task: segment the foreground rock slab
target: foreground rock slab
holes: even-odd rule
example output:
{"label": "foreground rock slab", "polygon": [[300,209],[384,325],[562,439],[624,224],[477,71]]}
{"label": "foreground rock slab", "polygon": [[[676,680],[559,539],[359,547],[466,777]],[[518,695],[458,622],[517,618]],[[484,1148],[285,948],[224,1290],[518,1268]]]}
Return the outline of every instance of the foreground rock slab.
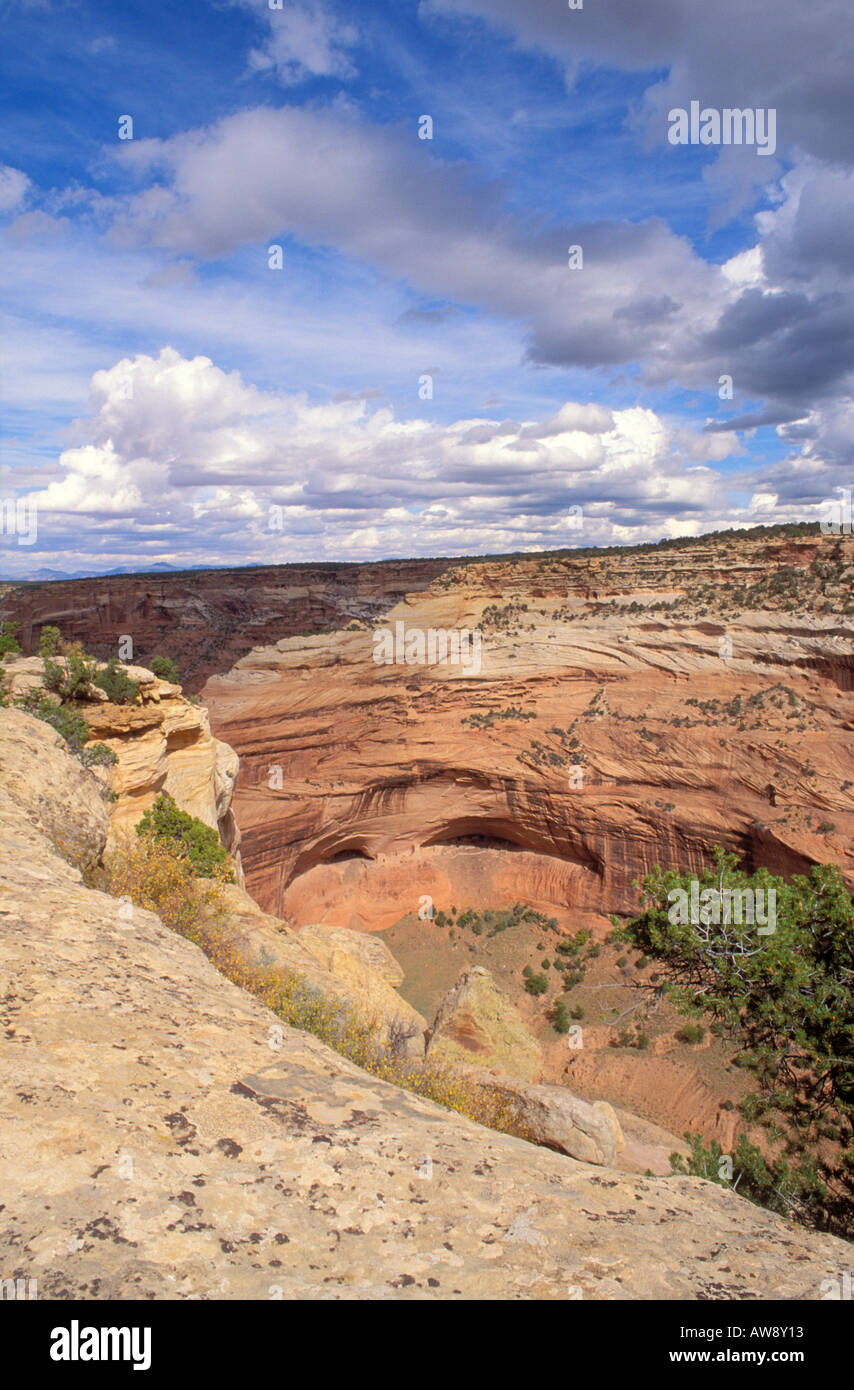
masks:
{"label": "foreground rock slab", "polygon": [[260,959],[299,975],[309,986],[327,998],[335,998],[363,1018],[377,1022],[387,1042],[395,1032],[407,1052],[414,1057],[423,1057],[426,1021],[397,991],[395,985],[403,980],[403,972],[386,946],[381,941],[347,929],[308,926],[296,932],[274,917],[262,912],[244,890],[233,884],[222,888],[227,927],[238,930],[251,958]]}
{"label": "foreground rock slab", "polygon": [[698,1178],[650,1179],[591,1166],[495,1133],[368,1076],[308,1036],[283,1027],[272,1013],[224,979],[198,950],[144,910],[122,915],[118,901],[85,887],[77,870],[57,853],[53,832],[0,787],[0,833],[13,848],[0,869],[0,977],[3,981],[0,1056],[0,1268],[3,1278],[37,1278],[39,1298],[282,1299],[514,1298],[821,1299],[821,1280],[850,1265],[850,1245],[801,1230]]}

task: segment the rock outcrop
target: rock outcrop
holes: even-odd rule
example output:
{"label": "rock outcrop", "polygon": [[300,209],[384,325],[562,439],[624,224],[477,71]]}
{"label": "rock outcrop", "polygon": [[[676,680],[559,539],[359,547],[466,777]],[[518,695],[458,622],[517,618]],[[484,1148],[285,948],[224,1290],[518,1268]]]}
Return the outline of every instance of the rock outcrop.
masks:
{"label": "rock outcrop", "polygon": [[[3,1035],[0,1050],[0,1268],[4,1278],[35,1278],[40,1298],[392,1299],[513,1298],[820,1299],[827,1272],[848,1268],[850,1245],[800,1230],[720,1188],[692,1178],[652,1179],[600,1169],[493,1132],[367,1075],[308,1036],[282,1026],[268,1009],[221,977],[199,950],[142,909],[128,920],[117,900],[86,887],[70,859],[92,858],[108,834],[95,778],[87,783],[48,727],[4,710],[0,735],[7,761],[51,760],[55,810],[43,816],[44,792],[26,765],[0,783],[0,825],[7,850],[0,866],[0,955]],[[88,829],[69,853],[67,820],[80,803]]]}
{"label": "rock outcrop", "polygon": [[[117,761],[106,780],[115,797],[110,810],[110,825],[113,836],[133,828],[162,791],[172,796],[179,807],[217,831],[232,857],[239,882],[243,882],[239,849],[240,837],[231,807],[238,768],[238,757],[232,748],[212,735],[206,708],[184,696],[180,686],[161,680],[146,668],[130,665],[122,667],[128,678],[138,685],[140,694],[136,703],[113,704],[97,686],[89,686],[85,698],[74,701],[74,708],[88,724],[90,744],[103,744],[115,754]],[[2,664],[3,686],[12,700],[40,687],[44,678],[43,664],[39,658],[16,658]]]}
{"label": "rock outcrop", "polygon": [[430,1030],[427,1055],[441,1060],[478,1065],[530,1081],[537,1081],[543,1070],[543,1051],[510,1000],[496,986],[488,970],[475,966],[466,968],[455,985],[443,999]]}
{"label": "rock outcrop", "polygon": [[31,834],[41,842],[45,837],[66,862],[81,870],[91,869],[100,859],[108,836],[109,812],[103,784],[69,754],[65,740],[51,727],[16,709],[0,708],[0,788],[3,794],[4,817],[1,854],[11,869],[15,861],[15,841],[22,835]]}

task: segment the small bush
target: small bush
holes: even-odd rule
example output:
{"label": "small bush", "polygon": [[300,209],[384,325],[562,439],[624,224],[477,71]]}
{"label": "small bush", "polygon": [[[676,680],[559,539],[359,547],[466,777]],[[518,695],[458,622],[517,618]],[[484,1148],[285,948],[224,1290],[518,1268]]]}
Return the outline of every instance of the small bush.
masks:
{"label": "small bush", "polygon": [[119,704],[135,703],[139,695],[139,686],[128,677],[126,671],[119,666],[116,658],[111,658],[108,662],[106,667],[97,672],[94,678],[94,684],[104,691],[112,703]]}
{"label": "small bush", "polygon": [[705,1029],[702,1025],[694,1023],[687,1023],[677,1032],[676,1036],[679,1041],[690,1044],[697,1044],[703,1041],[705,1037]]}
{"label": "small bush", "polygon": [[43,658],[51,658],[57,656],[62,649],[62,639],[60,630],[56,626],[46,625],[40,630],[39,655]]}
{"label": "small bush", "polygon": [[557,1033],[562,1035],[568,1033],[570,1026],[570,1018],[566,1006],[561,1001],[554,1005],[550,1015],[550,1020],[553,1027]]}
{"label": "small bush", "polygon": [[19,623],[7,620],[0,623],[0,662],[8,655],[16,655],[20,653],[20,646],[14,634],[19,627]]}
{"label": "small bush", "polygon": [[94,884],[117,896],[127,897],[135,904],[156,913],[166,925],[204,946],[203,921],[213,932],[221,924],[222,898],[218,880],[203,881],[195,872],[188,858],[176,852],[175,843],[148,833],[135,839],[127,834],[104,857],[103,881]]}
{"label": "small bush", "polygon": [[94,659],[86,656],[78,642],[68,648],[64,661],[55,661],[49,656],[43,656],[43,686],[48,692],[55,693],[63,703],[86,697],[89,687],[95,679],[97,667]]}
{"label": "small bush", "polygon": [[525,988],[528,993],[535,997],[542,995],[548,990],[548,982],[544,975],[531,974],[526,980]]}
{"label": "small bush", "polygon": [[199,819],[180,809],[169,793],[161,793],[136,826],[137,835],[168,845],[177,856],[186,859],[193,873],[201,877],[223,876],[227,882],[234,882],[234,873],[227,868],[227,852],[216,832]]}
{"label": "small bush", "polygon": [[177,665],[170,658],[158,655],[154,655],[148,663],[152,673],[160,679],[173,684],[181,684],[181,679]]}
{"label": "small bush", "polygon": [[82,748],[81,761],[87,766],[111,767],[117,764],[118,758],[114,751],[103,744],[99,743]]}
{"label": "small bush", "polygon": [[621,1047],[629,1047],[640,1050],[645,1050],[649,1045],[650,1040],[649,1036],[639,1025],[635,1025],[634,1030],[625,1027],[616,1037],[611,1039],[610,1046]]}

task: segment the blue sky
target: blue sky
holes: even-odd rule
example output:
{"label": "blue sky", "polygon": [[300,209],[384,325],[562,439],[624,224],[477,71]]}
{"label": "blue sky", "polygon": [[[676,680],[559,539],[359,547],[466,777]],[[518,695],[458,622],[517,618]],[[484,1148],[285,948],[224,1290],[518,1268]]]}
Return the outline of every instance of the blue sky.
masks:
{"label": "blue sky", "polygon": [[[852,21],[846,0],[818,0],[809,12],[790,0],[708,6],[697,0],[587,0],[579,11],[549,0],[386,0],[346,5],[317,0],[199,0],[191,5],[6,0],[2,13],[6,102],[0,118],[0,240],[2,244],[2,575],[135,567],[493,552],[640,541],[730,526],[817,518],[836,487],[850,486],[854,349],[851,130]],[[698,100],[706,108],[775,109],[775,150],[669,143],[669,112]],[[119,140],[119,117],[130,115],[134,139]],[[569,245],[582,246],[583,266],[568,268]],[[418,139],[423,115],[433,120],[432,139]],[[732,377],[732,398],[721,399],[721,377]]]}

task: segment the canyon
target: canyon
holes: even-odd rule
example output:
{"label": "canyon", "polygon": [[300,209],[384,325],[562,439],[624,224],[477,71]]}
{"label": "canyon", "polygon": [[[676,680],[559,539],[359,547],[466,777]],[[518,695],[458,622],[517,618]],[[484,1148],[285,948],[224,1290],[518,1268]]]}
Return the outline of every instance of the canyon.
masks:
{"label": "canyon", "polygon": [[102,659],[118,655],[119,638],[130,635],[136,658],[143,661],[158,653],[176,658],[181,666],[183,688],[196,694],[208,675],[223,671],[258,643],[377,613],[442,570],[445,561],[388,561],[374,565],[336,564],[293,565],[185,572],[117,575],[62,581],[0,584],[0,619],[13,619],[20,624],[19,639],[25,653],[37,648],[40,628],[48,624],[60,627],[68,641],[81,641],[86,649]]}
{"label": "canyon", "polygon": [[[4,1278],[44,1299],[572,1299],[822,1299],[830,1273],[847,1268],[850,1245],[833,1237],[803,1230],[698,1177],[648,1177],[582,1161],[493,1131],[366,1073],[306,1033],[292,1028],[217,971],[196,946],[166,927],[157,915],[88,886],[83,875],[106,851],[113,803],[102,780],[72,757],[58,732],[16,709],[0,709],[0,830],[6,852],[0,869],[0,962],[4,979],[0,1060],[0,1264]],[[383,974],[389,961],[372,948],[370,969]]]}
{"label": "canyon", "polygon": [[[521,898],[548,913],[629,914],[637,904],[636,882],[656,864],[694,872],[718,844],[784,875],[833,858],[854,882],[854,755],[854,623],[839,610],[850,600],[854,542],[818,539],[753,541],[585,560],[484,562],[454,567],[386,611],[382,625],[481,631],[483,652],[478,674],[460,665],[376,663],[371,625],[359,619],[326,634],[285,638],[244,655],[229,672],[209,678],[201,692],[215,730],[241,757],[235,799],[248,887],[263,907],[282,916],[382,930],[429,898],[438,904],[473,900],[491,908]],[[817,604],[809,598],[824,553],[833,560],[833,581]],[[796,604],[773,592],[774,575],[792,575],[802,599]],[[737,594],[762,587],[761,606],[739,607]]]}
{"label": "canyon", "polygon": [[[452,567],[384,613],[383,629],[480,631],[480,667],[376,662],[373,625],[356,619],[335,631],[283,640],[252,651],[202,689],[213,727],[241,756],[234,801],[248,889],[264,909],[297,926],[310,921],[387,934],[409,975],[403,993],[429,1016],[457,977],[460,950],[489,966],[545,1050],[545,1077],[592,1099],[603,1098],[677,1134],[698,1129],[726,1146],[735,1142],[741,1087],[718,1043],[689,1052],[677,1042],[679,1022],[662,1007],[645,1052],[616,1047],[613,1021],[631,1008],[638,978],[609,941],[612,913],[624,919],[638,908],[638,884],[656,865],[697,874],[722,845],[752,870],[761,865],[787,877],[832,860],[854,886],[854,621],[851,607],[854,543],[850,537],[729,537],[613,555],[472,562]],[[552,954],[545,932],[515,932],[496,943],[448,937],[427,915],[451,909],[500,910],[515,902],[527,903],[564,931],[588,930],[602,951],[587,983],[571,997],[585,1009],[584,1048],[570,1057],[545,1020],[560,993],[554,970],[542,1004],[527,996],[521,974]]]}
{"label": "canyon", "polygon": [[[136,653],[158,651],[175,659],[198,705],[162,682],[151,687],[140,709],[86,708],[92,731],[119,756],[111,823],[128,827],[163,787],[218,830],[240,873],[233,908],[256,942],[316,973],[319,987],[351,1000],[372,996],[387,1013],[397,997],[425,1025],[473,968],[486,970],[527,1036],[515,1046],[529,1076],[616,1111],[632,1145],[654,1172],[689,1127],[731,1149],[744,1127],[733,1107],[744,1091],[724,1044],[712,1038],[690,1049],[678,1040],[679,1018],[666,1002],[656,1008],[642,1052],[616,1036],[647,968],[611,942],[612,914],[621,920],[636,911],[639,881],[655,866],[699,873],[718,845],[786,877],[834,861],[854,887],[854,539],[797,527],[623,550],[314,568],[287,568],[13,586],[0,597],[0,617],[17,621],[25,653],[48,622],[106,657],[130,634]],[[559,939],[584,928],[598,951],[573,996],[584,1016],[583,1046],[574,1052],[548,1022],[562,987],[553,968],[542,1000],[525,991],[523,972],[546,967]],[[439,657],[429,633],[478,632],[478,663],[404,660],[377,661],[376,632],[422,633],[425,655]],[[495,913],[524,903],[536,917],[496,936],[459,929],[463,909]],[[356,941],[392,951],[395,983],[380,984]],[[483,1031],[484,1018],[463,1020],[456,1034],[457,1057]],[[508,1069],[508,1049],[501,1040],[481,1064]]]}

